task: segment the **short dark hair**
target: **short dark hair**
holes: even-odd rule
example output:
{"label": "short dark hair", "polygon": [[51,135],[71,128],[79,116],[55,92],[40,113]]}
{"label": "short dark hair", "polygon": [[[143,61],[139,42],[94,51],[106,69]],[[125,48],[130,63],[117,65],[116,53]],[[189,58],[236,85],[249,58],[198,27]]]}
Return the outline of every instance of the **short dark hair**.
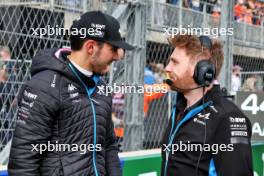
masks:
{"label": "short dark hair", "polygon": [[70,44],[71,48],[73,51],[77,51],[81,49],[84,43],[87,39],[83,38],[83,39],[73,35],[70,35],[70,39],[69,37],[70,41]]}
{"label": "short dark hair", "polygon": [[[69,39],[70,39],[70,44],[71,48],[73,51],[77,51],[81,49],[84,43],[88,40],[90,39],[84,38],[83,39],[78,37],[78,36],[71,35]],[[96,41],[100,49],[103,47],[103,42],[99,41]]]}

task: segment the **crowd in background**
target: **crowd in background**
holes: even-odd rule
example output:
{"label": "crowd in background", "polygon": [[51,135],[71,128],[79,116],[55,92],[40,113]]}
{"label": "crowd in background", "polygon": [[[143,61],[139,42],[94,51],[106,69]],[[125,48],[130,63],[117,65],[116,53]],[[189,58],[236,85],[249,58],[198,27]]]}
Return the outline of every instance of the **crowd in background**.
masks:
{"label": "crowd in background", "polygon": [[239,22],[243,22],[249,24],[260,25],[263,23],[264,19],[264,2],[262,2],[254,0],[238,0],[235,6],[234,7],[234,14],[235,20]]}
{"label": "crowd in background", "polygon": [[[234,19],[238,22],[254,25],[260,25],[264,26],[264,0],[234,0],[234,6],[233,11],[234,15]],[[181,0],[182,2],[182,6],[185,8],[189,8],[196,11],[205,12],[212,15],[214,17],[220,18],[221,14],[221,10],[222,2],[224,0]],[[167,3],[179,6],[179,4],[180,0],[153,0],[160,3]],[[114,2],[120,3],[124,3],[131,2],[134,0],[114,0]],[[157,9],[158,11],[161,9]],[[162,10],[162,7],[158,7],[161,8]]]}
{"label": "crowd in background", "polygon": [[[234,12],[234,19],[239,22],[243,22],[248,24],[259,25],[264,25],[264,1],[258,0],[237,0],[235,1]],[[183,7],[188,8],[199,11],[207,11],[205,12],[211,14],[215,17],[220,17],[221,13],[221,10],[222,0],[183,0]],[[176,4],[174,5],[179,5],[179,0],[168,0],[167,3]]]}

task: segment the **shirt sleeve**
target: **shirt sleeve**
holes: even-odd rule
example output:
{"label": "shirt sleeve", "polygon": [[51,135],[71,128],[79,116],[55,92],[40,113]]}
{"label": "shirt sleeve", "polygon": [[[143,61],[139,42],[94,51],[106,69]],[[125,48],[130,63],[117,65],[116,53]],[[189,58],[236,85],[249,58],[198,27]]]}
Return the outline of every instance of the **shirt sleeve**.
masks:
{"label": "shirt sleeve", "polygon": [[8,168],[8,172],[9,176],[15,176],[19,175],[28,176],[35,176],[40,175],[40,161],[42,157],[40,151],[39,144],[46,144],[52,133],[52,125],[57,113],[59,105],[59,101],[49,93],[39,89],[39,85],[45,85],[45,83],[39,81],[36,85],[34,81],[30,81],[31,86],[27,85],[21,89],[20,93],[18,97],[18,106],[17,121],[12,142],[11,150],[9,159]]}
{"label": "shirt sleeve", "polygon": [[251,137],[251,124],[248,118],[240,111],[236,111],[229,113],[220,118],[216,132],[214,143],[218,145],[221,149],[221,146],[226,149],[220,150],[217,154],[213,154],[213,159],[217,175],[230,176],[249,176],[253,175],[252,156],[251,141],[250,143]]}

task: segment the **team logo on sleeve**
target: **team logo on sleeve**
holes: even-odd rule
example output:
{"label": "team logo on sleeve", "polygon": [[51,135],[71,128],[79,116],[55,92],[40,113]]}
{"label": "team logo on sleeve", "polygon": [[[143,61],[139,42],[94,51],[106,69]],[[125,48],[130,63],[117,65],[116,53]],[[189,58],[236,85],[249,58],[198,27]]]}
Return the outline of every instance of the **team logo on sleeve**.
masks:
{"label": "team logo on sleeve", "polygon": [[246,118],[244,117],[234,117],[230,116],[229,118],[230,124],[231,136],[243,137],[247,137],[248,135],[247,129]]}
{"label": "team logo on sleeve", "polygon": [[246,123],[246,119],[245,118],[235,117],[235,118],[230,116],[229,118],[231,123]]}

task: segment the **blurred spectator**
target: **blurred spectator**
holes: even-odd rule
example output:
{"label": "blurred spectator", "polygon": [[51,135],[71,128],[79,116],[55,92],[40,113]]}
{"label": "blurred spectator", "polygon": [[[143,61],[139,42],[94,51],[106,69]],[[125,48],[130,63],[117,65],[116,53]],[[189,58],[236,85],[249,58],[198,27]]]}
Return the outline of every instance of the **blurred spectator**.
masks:
{"label": "blurred spectator", "polygon": [[10,118],[9,120],[14,117],[14,113],[15,111],[13,110],[16,102],[15,97],[18,89],[18,85],[16,81],[17,73],[17,69],[15,69],[15,62],[11,60],[11,53],[9,47],[5,46],[1,47],[0,48],[0,57],[3,63],[2,70],[3,70],[5,79],[4,84],[2,82],[2,89],[0,92],[2,94],[1,96],[2,102],[0,103],[4,104],[5,107],[0,109],[6,114],[3,116]]}
{"label": "blurred spectator", "polygon": [[147,84],[152,85],[150,84],[155,84],[155,80],[153,71],[148,67],[145,67],[144,74],[144,84]]}
{"label": "blurred spectator", "polygon": [[[11,59],[11,53],[9,47],[5,46],[0,48],[0,56],[2,59],[4,63],[4,69],[6,70],[8,78],[7,83],[10,91],[13,91],[9,93],[16,94],[18,87],[17,81],[18,73],[18,61],[16,60]],[[20,69],[22,69],[21,67]]]}
{"label": "blurred spectator", "polygon": [[233,65],[232,75],[231,90],[231,91],[235,92],[240,90],[241,88],[241,73],[242,67],[238,66],[240,65],[235,65],[234,67]]}
{"label": "blurred spectator", "polygon": [[10,80],[15,81],[14,79],[15,74],[15,62],[12,62],[11,59],[11,54],[10,49],[6,46],[4,46],[0,48],[0,57],[3,63],[2,64],[2,68],[6,70],[8,74],[8,78],[11,74],[12,75],[14,76],[11,76],[13,79],[7,78],[9,79],[7,80],[12,81]]}
{"label": "blurred spectator", "polygon": [[159,63],[157,64],[155,64],[153,69],[154,73],[154,78],[156,83],[160,84],[163,83],[164,77],[165,79],[164,70],[164,65]]}
{"label": "blurred spectator", "polygon": [[114,129],[119,145],[119,150],[122,151],[121,147],[122,149],[121,143],[123,139],[124,133],[124,108],[125,101],[124,94],[120,93],[115,93],[114,95],[113,93],[112,108],[112,120],[114,124]]}
{"label": "blurred spectator", "polygon": [[256,1],[255,6],[255,8],[253,12],[254,17],[253,22],[253,23],[257,25],[261,25],[261,20],[264,20],[264,10],[261,9],[264,9],[264,4],[263,2],[263,7],[261,3],[262,2]]}
{"label": "blurred spectator", "polygon": [[242,22],[244,18],[244,14],[246,13],[246,6],[244,4],[244,0],[239,0],[238,2],[234,7],[234,16],[236,21],[241,22]]}
{"label": "blurred spectator", "polygon": [[257,77],[258,76],[254,74],[254,75],[251,76],[247,79],[246,80],[243,85],[241,90],[247,92],[255,92],[256,90]]}
{"label": "blurred spectator", "polygon": [[189,5],[191,6],[188,6],[194,10],[199,11],[200,11],[200,5],[201,7],[200,0],[189,0]]}
{"label": "blurred spectator", "polygon": [[4,47],[0,47],[0,57],[2,61],[6,62],[10,61],[11,57],[11,53],[9,48],[6,46],[2,46]]}
{"label": "blurred spectator", "polygon": [[246,9],[246,12],[244,16],[244,22],[248,24],[253,24],[253,14],[251,9]]}
{"label": "blurred spectator", "polygon": [[257,75],[256,87],[255,85],[256,89],[257,92],[262,92],[263,90],[263,78],[259,75]]}
{"label": "blurred spectator", "polygon": [[217,2],[217,1],[221,2],[218,0],[201,0],[200,10],[203,11],[204,9],[202,8],[205,8],[206,13],[212,14],[213,9]]}
{"label": "blurred spectator", "polygon": [[0,69],[0,94],[3,90],[4,85],[7,80],[7,74],[5,70],[4,69]]}
{"label": "blurred spectator", "polygon": [[183,7],[186,8],[190,8],[189,0],[183,0]]}
{"label": "blurred spectator", "polygon": [[[150,89],[154,91],[152,92],[145,92],[144,95],[144,116],[146,117],[148,112],[149,106],[149,105],[152,101],[160,98],[166,94],[169,89],[170,89],[168,85],[163,83],[164,84],[157,84],[149,85],[145,84],[144,87],[146,89]],[[164,90],[166,90],[166,93],[164,93]],[[153,90],[160,90],[158,91],[154,92],[156,91]]]}
{"label": "blurred spectator", "polygon": [[167,2],[171,4],[178,5],[179,5],[179,0],[168,0]]}
{"label": "blurred spectator", "polygon": [[216,25],[218,25],[220,21],[221,13],[221,8],[216,6],[215,6],[213,10],[212,17],[213,15],[213,23]]}
{"label": "blurred spectator", "polygon": [[2,111],[3,112],[2,108],[3,108],[5,94],[4,96],[4,90],[5,84],[7,80],[7,74],[5,70],[4,69],[0,69],[0,115]]}

